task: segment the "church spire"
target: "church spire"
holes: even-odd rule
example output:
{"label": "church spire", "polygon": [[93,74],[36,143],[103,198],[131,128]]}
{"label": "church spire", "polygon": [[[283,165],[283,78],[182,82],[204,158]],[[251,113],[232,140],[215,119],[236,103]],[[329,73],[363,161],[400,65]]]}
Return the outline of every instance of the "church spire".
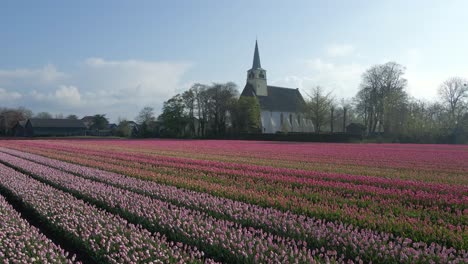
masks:
{"label": "church spire", "polygon": [[257,40],[255,44],[255,49],[252,68],[247,71],[248,72],[247,79],[247,83],[251,85],[254,89],[257,96],[268,96],[267,85],[266,74],[266,70],[262,69],[261,66]]}
{"label": "church spire", "polygon": [[252,69],[257,69],[261,68],[260,58],[258,48],[258,44],[256,39],[255,48],[254,57],[253,62]]}

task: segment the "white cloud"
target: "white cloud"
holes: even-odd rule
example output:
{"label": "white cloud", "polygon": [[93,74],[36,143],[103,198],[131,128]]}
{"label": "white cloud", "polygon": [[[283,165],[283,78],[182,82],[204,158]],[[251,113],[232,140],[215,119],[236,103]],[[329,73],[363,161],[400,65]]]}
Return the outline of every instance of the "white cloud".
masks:
{"label": "white cloud", "polygon": [[74,107],[79,106],[81,101],[81,95],[77,87],[73,86],[62,85],[53,92],[49,93],[43,93],[33,90],[31,93],[32,98],[36,100],[45,102],[59,106]]}
{"label": "white cloud", "polygon": [[35,69],[28,69],[22,68],[24,69],[6,70],[0,70],[0,82],[23,80],[31,80],[43,82],[48,83],[60,80],[66,78],[67,76],[66,74],[57,70],[55,66],[51,64],[47,64],[41,68]]}
{"label": "white cloud", "polygon": [[101,58],[87,58],[78,68],[71,72],[64,73],[60,71],[53,65],[46,65],[40,68],[32,69],[0,70],[0,86],[5,88],[0,91],[0,97],[6,98],[7,89],[17,91],[14,95],[9,91],[7,96],[21,99],[16,105],[21,104],[35,111],[48,111],[55,113],[86,115],[98,113],[106,114],[114,121],[120,116],[133,119],[142,108],[147,105],[153,106],[159,112],[164,101],[175,94],[181,84],[180,81],[184,73],[191,67],[191,63],[181,62],[161,62],[134,60],[108,60]]}
{"label": "white cloud", "polygon": [[272,81],[273,84],[280,85],[287,87],[298,88],[307,94],[313,87],[318,86],[318,85],[324,87],[327,91],[331,91],[334,96],[338,99],[343,98],[349,98],[354,97],[358,89],[362,74],[365,70],[367,66],[357,63],[335,63],[316,58],[317,59],[310,60],[305,63],[308,74],[300,76],[295,75],[293,76],[288,76]]}
{"label": "white cloud", "polygon": [[16,92],[12,92],[2,88],[0,88],[0,101],[4,102],[9,101],[20,99],[22,96],[20,93]]}
{"label": "white cloud", "polygon": [[332,57],[339,57],[351,55],[355,50],[355,49],[352,45],[346,44],[332,44],[327,47],[327,54]]}

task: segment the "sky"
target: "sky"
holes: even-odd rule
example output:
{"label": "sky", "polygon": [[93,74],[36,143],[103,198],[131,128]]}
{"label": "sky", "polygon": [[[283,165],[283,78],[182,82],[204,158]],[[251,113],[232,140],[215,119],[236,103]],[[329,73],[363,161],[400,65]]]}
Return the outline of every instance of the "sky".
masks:
{"label": "sky", "polygon": [[241,92],[246,82],[246,73],[252,64],[255,40],[258,40],[262,66],[267,72],[267,84],[300,89],[304,96],[317,84],[333,94],[336,100],[351,99],[358,90],[362,74],[373,65],[394,61],[406,67],[405,77],[408,81],[407,93],[413,97],[423,100],[433,101],[437,99],[437,87],[446,79],[453,76],[468,77],[468,0],[433,1],[429,0],[330,1],[275,1],[271,0],[245,1],[176,0],[172,1],[47,1],[0,0],[0,107],[27,107],[36,113],[46,111],[55,114],[76,114],[80,117],[87,115],[104,114],[114,123],[120,118],[133,120],[144,106],[152,106],[159,115],[163,103],[172,96],[187,89],[194,83],[235,82]]}

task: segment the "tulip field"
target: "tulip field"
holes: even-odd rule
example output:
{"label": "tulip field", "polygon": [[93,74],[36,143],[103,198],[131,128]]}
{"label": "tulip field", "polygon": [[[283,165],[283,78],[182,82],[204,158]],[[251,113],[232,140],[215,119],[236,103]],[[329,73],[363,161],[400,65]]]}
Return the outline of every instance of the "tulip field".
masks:
{"label": "tulip field", "polygon": [[57,139],[53,140],[0,140],[0,263],[468,263],[468,146],[458,145],[370,144],[338,144],[205,140],[126,140]]}

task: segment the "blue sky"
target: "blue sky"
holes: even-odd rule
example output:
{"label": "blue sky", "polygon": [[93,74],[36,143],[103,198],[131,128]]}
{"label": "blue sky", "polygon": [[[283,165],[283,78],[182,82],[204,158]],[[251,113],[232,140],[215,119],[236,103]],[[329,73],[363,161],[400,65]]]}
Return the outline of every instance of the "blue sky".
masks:
{"label": "blue sky", "polygon": [[119,117],[133,119],[141,108],[147,105],[153,106],[158,114],[163,102],[176,93],[188,89],[193,82],[237,82],[240,91],[245,84],[246,72],[251,65],[255,39],[258,38],[262,65],[266,70],[269,84],[301,89],[305,93],[317,84],[334,93],[337,99],[353,97],[358,89],[361,75],[369,66],[393,60],[405,66],[409,95],[426,100],[435,100],[437,87],[445,79],[452,76],[468,77],[468,1],[309,1],[42,1],[0,1],[0,106],[26,106],[35,112],[46,111],[65,114],[76,113],[80,116],[105,112],[114,122]]}

